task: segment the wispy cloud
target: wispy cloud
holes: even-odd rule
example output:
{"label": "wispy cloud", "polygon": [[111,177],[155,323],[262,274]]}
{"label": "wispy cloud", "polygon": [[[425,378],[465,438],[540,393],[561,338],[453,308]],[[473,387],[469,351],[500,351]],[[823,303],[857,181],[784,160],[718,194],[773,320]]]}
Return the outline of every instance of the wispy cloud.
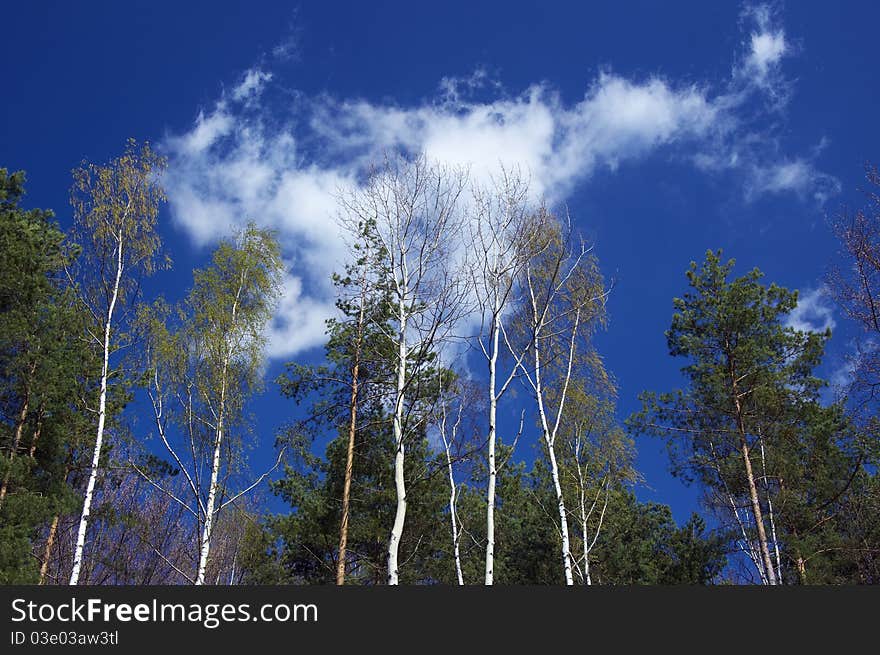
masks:
{"label": "wispy cloud", "polygon": [[784,160],[764,166],[756,164],[752,167],[750,177],[746,183],[746,199],[753,199],[757,196],[769,193],[779,193],[792,192],[803,198],[810,196],[819,204],[823,204],[831,197],[839,193],[841,189],[839,180],[816,169],[812,161],[805,158],[798,158],[791,160]]}
{"label": "wispy cloud", "polygon": [[199,244],[207,244],[250,219],[279,230],[290,258],[286,294],[271,332],[273,356],[284,357],[323,342],[323,321],[332,311],[328,274],[341,265],[344,254],[334,219],[337,194],[355,184],[365,167],[388,149],[425,153],[429,158],[468,167],[474,179],[483,180],[504,166],[528,173],[533,195],[559,203],[600,169],[614,170],[664,149],[672,156],[691,160],[700,171],[739,178],[747,201],[764,194],[790,192],[822,201],[837,189],[835,180],[814,168],[815,156],[785,156],[774,128],[788,88],[780,64],[791,51],[790,42],[768,8],[761,6],[747,10],[748,38],[728,80],[701,84],[677,82],[658,75],[633,79],[606,69],[599,73],[576,102],[568,104],[550,85],[538,82],[518,93],[508,93],[484,69],[464,78],[443,78],[437,96],[411,106],[327,96],[287,98],[283,108],[264,99],[275,83],[270,72],[258,67],[245,72],[231,91],[223,94],[211,110],[199,112],[190,130],[165,138],[163,145],[170,158],[167,187],[173,218]]}
{"label": "wispy cloud", "polygon": [[779,85],[781,81],[781,62],[784,57],[792,54],[792,45],[786,38],[785,30],[780,27],[770,5],[762,4],[746,6],[742,16],[752,24],[743,65],[735,73],[748,80],[750,84],[766,88]]}
{"label": "wispy cloud", "polygon": [[259,96],[263,88],[273,77],[271,73],[258,69],[249,69],[245,74],[242,80],[232,91],[231,95],[234,100],[240,102],[250,100]]}

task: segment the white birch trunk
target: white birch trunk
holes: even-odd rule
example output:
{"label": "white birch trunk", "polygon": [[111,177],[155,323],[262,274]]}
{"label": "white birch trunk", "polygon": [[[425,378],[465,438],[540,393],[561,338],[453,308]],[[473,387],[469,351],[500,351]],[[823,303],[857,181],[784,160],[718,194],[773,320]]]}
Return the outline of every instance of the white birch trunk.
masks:
{"label": "white birch trunk", "polygon": [[753,517],[756,529],[762,564],[765,573],[767,584],[772,585],[778,584],[775,568],[771,560],[761,506],[750,457],[750,449],[746,437],[747,433],[743,416],[743,409],[741,403],[736,379],[733,371],[732,364],[729,363],[732,386],[732,392],[740,437],[740,451],[743,459]]}
{"label": "white birch trunk", "polygon": [[604,483],[605,489],[605,493],[603,505],[599,518],[594,537],[591,541],[588,538],[588,520],[595,508],[598,498],[598,494],[589,511],[585,513],[585,494],[581,493],[581,502],[583,545],[584,573],[584,581],[587,586],[592,586],[590,566],[590,553],[595,546],[599,538],[607,509],[610,491],[610,477],[606,477]]}
{"label": "white birch trunk", "polygon": [[[213,452],[210,483],[207,502],[205,508],[205,521],[200,541],[199,560],[195,585],[203,585],[211,546],[212,533],[216,511],[215,510],[221,464],[221,451],[224,432],[224,427],[229,359],[229,353],[227,349],[223,362],[222,370],[219,409],[217,417],[217,427]],[[243,273],[231,310],[231,327],[235,328],[239,300],[244,286],[244,275]]]}
{"label": "white birch trunk", "polygon": [[570,547],[567,513],[562,492],[557,461],[555,454],[554,444],[551,441],[548,445],[552,477],[557,498],[557,506],[559,515],[561,539],[562,543],[561,548],[566,585],[570,586],[574,584],[571,562]]}
{"label": "white birch trunk", "polygon": [[581,499],[582,529],[584,578],[584,583],[588,586],[592,585],[590,566],[590,549],[588,534],[588,526],[587,515],[585,511],[585,492],[582,490],[580,495]]}
{"label": "white birch trunk", "polygon": [[215,515],[215,508],[221,459],[221,449],[223,436],[222,413],[215,438],[211,474],[211,478],[205,512],[205,521],[200,541],[200,545],[198,569],[195,585],[204,585],[205,574],[210,551],[212,532]]}
{"label": "white birch trunk", "polygon": [[459,417],[452,429],[452,437],[447,439],[446,426],[446,413],[444,408],[441,423],[441,435],[443,440],[446,459],[448,479],[450,487],[449,507],[455,568],[458,585],[463,586],[464,582],[460,556],[460,544],[461,530],[458,525],[457,508],[457,498],[458,488],[455,480],[451,450],[451,443],[455,442],[457,429],[460,421],[462,405],[459,405]]}
{"label": "white birch trunk", "polygon": [[[567,513],[559,475],[559,469],[555,451],[555,433],[564,407],[565,397],[565,392],[570,376],[573,356],[569,356],[568,372],[565,381],[557,417],[556,425],[551,432],[543,399],[543,391],[541,373],[540,348],[536,340],[534,344],[535,374],[535,390],[544,439],[548,451],[548,455],[557,503],[561,541],[561,552],[566,585],[570,586],[574,584],[571,562],[571,553]],[[573,332],[577,332],[577,321]]]}
{"label": "white birch trunk", "polygon": [[486,522],[487,528],[487,540],[485,560],[485,585],[493,585],[494,581],[495,505],[497,469],[496,464],[496,437],[497,395],[496,388],[497,362],[499,346],[500,318],[500,309],[496,300],[493,317],[491,354],[489,364],[489,402],[488,465],[487,514]]}
{"label": "white birch trunk", "polygon": [[767,497],[768,509],[768,515],[771,531],[771,536],[774,545],[777,583],[782,584],[781,552],[780,551],[775,522],[774,511],[771,497],[769,481],[767,477],[765,451],[763,437],[760,441],[760,446],[764,484]]}
{"label": "white birch trunk", "polygon": [[116,275],[104,327],[103,352],[103,358],[98,411],[98,425],[87,487],[77,533],[73,565],[69,585],[77,585],[80,577],[85,540],[101,455],[106,415],[106,402],[109,366],[111,323],[118,297],[123,270],[123,248],[122,235],[120,232],[117,253]]}
{"label": "white birch trunk", "polygon": [[404,302],[406,291],[404,287],[398,304],[400,327],[398,335],[398,365],[395,410],[393,420],[393,429],[396,447],[395,453],[394,470],[396,497],[396,508],[395,517],[389,541],[388,552],[388,585],[397,585],[399,581],[399,546],[405,522],[406,506],[406,494],[404,474],[405,450],[403,427],[403,420],[407,359],[407,340],[406,336],[407,322],[407,309]]}
{"label": "white birch trunk", "polygon": [[454,477],[451,458],[448,443],[446,449],[448,475],[450,484],[450,494],[449,501],[450,517],[452,532],[454,559],[457,581],[460,586],[464,585],[463,575],[460,556],[460,531],[456,512],[457,488]]}

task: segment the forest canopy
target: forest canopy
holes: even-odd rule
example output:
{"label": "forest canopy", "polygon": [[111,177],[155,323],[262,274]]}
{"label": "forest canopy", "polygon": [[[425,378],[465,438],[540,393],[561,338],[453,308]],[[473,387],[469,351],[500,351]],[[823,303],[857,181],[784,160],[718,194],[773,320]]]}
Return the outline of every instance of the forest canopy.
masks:
{"label": "forest canopy", "polygon": [[[345,259],[330,280],[336,304],[320,355],[286,362],[278,379],[267,379],[267,334],[291,263],[280,235],[253,222],[218,242],[204,266],[193,270],[186,290],[159,288],[147,278],[174,265],[160,237],[166,161],[148,145],[132,140],[107,164],[84,162],[72,172],[69,230],[25,200],[25,172],[0,172],[0,582],[36,584],[540,584],[544,585],[871,584],[880,581],[880,494],[877,404],[880,285],[880,208],[873,193],[856,213],[843,210],[831,220],[846,262],[828,276],[827,287],[843,313],[864,330],[849,385],[832,387],[818,372],[832,331],[804,330],[790,321],[799,293],[770,282],[758,268],[743,272],[719,249],[681,266],[681,294],[670,301],[667,353],[680,367],[681,387],[643,391],[640,410],[625,418],[618,409],[620,390],[596,340],[615,326],[606,301],[618,291],[599,256],[601,245],[588,239],[566,209],[535,200],[527,177],[511,170],[489,183],[422,155],[388,154],[370,167],[361,184],[337,194],[337,222]],[[667,504],[641,500],[636,444],[652,437],[667,445],[670,473],[700,492],[700,511],[678,524]],[[264,394],[278,394],[286,411],[266,434],[252,412]],[[880,177],[869,167],[866,181],[876,190]],[[254,449],[273,450],[254,464]]]}

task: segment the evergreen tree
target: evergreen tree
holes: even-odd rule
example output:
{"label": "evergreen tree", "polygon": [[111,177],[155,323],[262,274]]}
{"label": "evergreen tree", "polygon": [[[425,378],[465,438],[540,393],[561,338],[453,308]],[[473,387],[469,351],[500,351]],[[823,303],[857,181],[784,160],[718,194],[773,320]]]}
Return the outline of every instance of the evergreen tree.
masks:
{"label": "evergreen tree", "polygon": [[815,530],[826,523],[819,515],[845,495],[846,488],[860,464],[847,453],[847,433],[838,408],[821,406],[819,392],[825,383],[813,374],[830,333],[802,332],[786,325],[786,317],[797,305],[797,294],[774,284],[763,286],[758,269],[729,281],[733,260],[723,264],[719,253],[708,252],[702,266],[692,263],[687,275],[692,290],[674,301],[676,311],[667,338],[670,354],[689,359],[682,372],[689,386],[667,394],[643,393],[643,411],[629,418],[632,431],[663,435],[669,445],[674,473],[702,485],[709,503],[737,534],[738,547],[751,559],[762,583],[776,584],[793,579],[787,572],[792,562],[800,569],[806,551],[817,553],[834,547]]}
{"label": "evergreen tree", "polygon": [[[10,174],[0,168],[0,306],[0,443],[3,455],[0,459],[0,582],[36,582],[45,577],[44,552],[37,553],[44,525],[60,514],[76,509],[77,502],[67,479],[77,461],[77,450],[84,442],[86,426],[83,403],[88,387],[87,374],[96,361],[95,355],[80,338],[86,319],[74,302],[62,274],[75,254],[52,219],[52,212],[38,209],[26,210],[19,206],[24,190],[24,172]],[[55,536],[50,527],[49,551]]]}

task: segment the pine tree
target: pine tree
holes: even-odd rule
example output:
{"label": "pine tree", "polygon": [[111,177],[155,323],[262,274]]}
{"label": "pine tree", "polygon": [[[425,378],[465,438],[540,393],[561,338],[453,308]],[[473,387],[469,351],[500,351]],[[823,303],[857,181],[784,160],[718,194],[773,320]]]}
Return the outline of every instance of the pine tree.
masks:
{"label": "pine tree", "polygon": [[85,326],[85,315],[75,303],[62,272],[76,254],[52,219],[52,211],[23,209],[18,206],[24,194],[24,172],[10,174],[0,168],[0,249],[4,254],[0,261],[0,386],[0,441],[3,453],[0,459],[0,582],[41,582],[46,576],[45,562],[55,537],[50,526],[46,549],[40,548],[43,528],[48,522],[57,527],[58,515],[76,509],[77,501],[67,480],[85,440],[86,420],[83,403],[89,389],[88,374],[96,362],[94,352],[80,339]]}
{"label": "pine tree", "polygon": [[[817,510],[830,490],[819,491],[824,484],[844,485],[859,465],[838,459],[838,442],[846,439],[838,408],[821,406],[818,393],[825,383],[813,374],[830,333],[803,332],[787,326],[785,318],[797,305],[797,294],[774,284],[763,286],[758,269],[729,281],[734,262],[721,263],[721,253],[709,252],[703,265],[692,263],[687,275],[692,290],[674,301],[676,311],[667,338],[670,354],[689,360],[682,372],[688,385],[685,389],[663,394],[644,393],[642,412],[629,418],[632,431],[657,434],[667,439],[673,459],[673,472],[700,483],[707,493],[707,500],[738,534],[737,545],[750,558],[763,584],[778,584],[789,578],[786,563],[803,558],[803,531],[809,521],[798,519],[799,508]],[[825,447],[823,458],[830,468],[814,469],[815,457]],[[822,482],[810,479],[810,471],[823,477]],[[825,548],[810,546],[811,553]]]}

